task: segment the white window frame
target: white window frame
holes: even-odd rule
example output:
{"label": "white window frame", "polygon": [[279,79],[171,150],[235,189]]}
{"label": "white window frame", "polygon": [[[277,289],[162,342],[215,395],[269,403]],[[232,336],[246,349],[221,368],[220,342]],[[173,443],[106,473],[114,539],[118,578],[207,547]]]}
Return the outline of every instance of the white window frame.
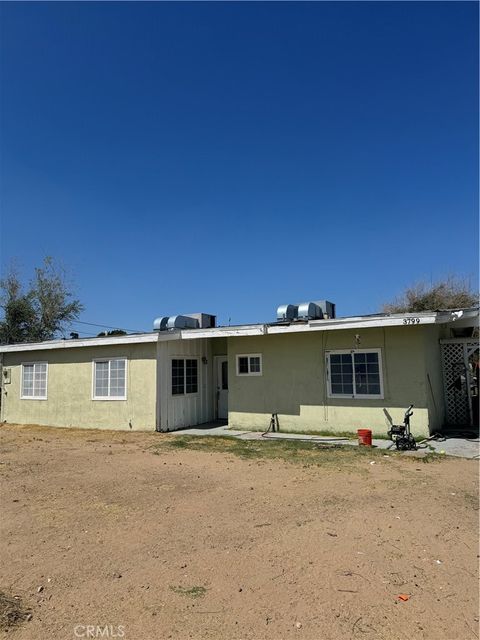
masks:
{"label": "white window frame", "polygon": [[[48,361],[36,361],[32,362],[21,362],[21,378],[20,395],[20,399],[25,400],[48,400]],[[45,396],[35,396],[37,395],[27,396],[23,395],[24,387],[24,366],[30,366],[34,365],[34,373],[33,382],[35,382],[35,365],[46,365],[46,377]],[[33,386],[33,390],[35,391],[35,386]]]}
{"label": "white window frame", "polygon": [[[170,359],[170,396],[173,398],[178,398],[193,397],[199,394],[200,390],[200,359],[196,356],[180,355],[178,356],[172,356]],[[179,393],[173,394],[172,385],[173,387],[172,364],[173,360],[183,360],[184,364],[184,376],[183,393]],[[187,392],[186,389],[187,382],[186,381],[186,360],[195,360],[197,363],[197,391],[193,392]]]}
{"label": "white window frame", "polygon": [[[261,353],[255,353],[251,354],[236,354],[236,375],[244,377],[245,376],[263,376],[263,359]],[[252,372],[250,369],[250,358],[254,358],[252,357],[259,358],[260,364],[260,372]],[[248,372],[242,374],[239,370],[239,358],[248,358]]]}
{"label": "white window frame", "polygon": [[[92,394],[91,399],[95,401],[127,401],[128,368],[128,359],[124,356],[116,356],[114,357],[92,359]],[[110,392],[110,363],[114,360],[124,360],[125,364],[125,391],[123,396],[95,396],[96,380],[96,362],[109,362],[108,373],[108,388]]]}
{"label": "white window frame", "polygon": [[[363,349],[330,350],[325,352],[325,365],[327,388],[327,398],[346,398],[372,400],[384,399],[383,371],[382,354],[382,350],[379,348],[367,348]],[[355,394],[355,372],[353,367],[353,394],[344,394],[332,393],[331,386],[330,354],[331,355],[351,354],[352,355],[356,353],[375,353],[378,355],[380,394]],[[354,368],[353,358],[352,356],[352,364]]]}

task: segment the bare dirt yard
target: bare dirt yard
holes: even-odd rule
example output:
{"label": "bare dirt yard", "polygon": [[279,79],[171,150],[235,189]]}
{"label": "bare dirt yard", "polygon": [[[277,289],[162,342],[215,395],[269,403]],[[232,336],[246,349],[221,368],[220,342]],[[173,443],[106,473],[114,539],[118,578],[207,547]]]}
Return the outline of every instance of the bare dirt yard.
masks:
{"label": "bare dirt yard", "polygon": [[0,428],[1,530],[0,634],[16,640],[32,639],[123,638],[127,640],[199,639],[246,640],[302,638],[316,640],[345,639],[433,639],[468,640],[478,638],[478,470],[476,461],[432,456],[422,459],[376,451],[312,448],[311,444],[260,442],[131,433],[67,430],[4,425]]}

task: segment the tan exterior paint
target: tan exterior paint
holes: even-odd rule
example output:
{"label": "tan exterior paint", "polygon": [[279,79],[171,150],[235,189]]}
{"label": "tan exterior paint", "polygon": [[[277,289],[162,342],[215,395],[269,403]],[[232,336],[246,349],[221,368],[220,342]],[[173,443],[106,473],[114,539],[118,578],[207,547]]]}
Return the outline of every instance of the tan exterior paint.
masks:
{"label": "tan exterior paint", "polygon": [[[220,337],[211,339],[183,340],[178,338],[156,343],[137,343],[3,353],[3,364],[10,372],[11,384],[4,384],[1,419],[13,423],[33,423],[55,426],[136,430],[173,429],[208,421],[216,417],[216,397],[213,381],[214,356],[229,353],[229,427],[250,430],[263,430],[268,427],[271,413],[279,413],[280,429],[296,431],[354,431],[359,428],[370,428],[375,433],[385,434],[390,422],[401,423],[405,408],[412,402],[415,406],[411,429],[415,435],[425,435],[440,428],[444,421],[444,398],[439,340],[447,335],[448,327],[434,325],[376,328],[346,329],[265,335]],[[381,349],[384,395],[382,399],[327,398],[325,355],[328,350]],[[104,357],[127,357],[127,400],[92,400],[92,360]],[[172,397],[171,392],[171,357],[193,355],[199,358],[199,392],[191,397]],[[48,361],[48,400],[20,399],[21,363]],[[236,376],[236,355],[258,353],[263,357],[263,376]]]}
{"label": "tan exterior paint", "polygon": [[[426,435],[443,422],[440,353],[438,342],[438,328],[434,326],[408,326],[352,330],[228,338],[229,367],[229,426],[233,428],[262,430],[268,427],[271,413],[278,413],[281,430],[354,431],[359,428],[370,428],[375,433],[386,433],[391,419],[396,424],[402,422],[405,408],[412,402],[415,406],[411,429],[415,435]],[[382,354],[384,399],[343,399],[327,397],[325,362],[325,352],[332,349],[380,348]],[[263,358],[263,376],[236,376],[236,354],[261,353]],[[436,409],[432,414],[430,382],[437,402]],[[360,340],[357,345],[356,334]]]}
{"label": "tan exterior paint", "polygon": [[429,421],[430,433],[440,430],[443,426],[445,421],[445,396],[443,384],[442,360],[440,340],[449,336],[448,330],[444,325],[437,326],[433,325],[425,329],[425,370],[426,384],[427,404],[429,411]]}
{"label": "tan exterior paint", "polygon": [[[125,430],[156,430],[156,343],[149,343],[37,351],[4,353],[3,366],[11,369],[11,383],[3,386],[2,420],[12,423],[26,424],[31,423],[53,426],[114,429]],[[105,357],[127,357],[127,400],[92,400],[92,360]],[[21,399],[21,363],[48,361],[48,387],[46,400]]]}

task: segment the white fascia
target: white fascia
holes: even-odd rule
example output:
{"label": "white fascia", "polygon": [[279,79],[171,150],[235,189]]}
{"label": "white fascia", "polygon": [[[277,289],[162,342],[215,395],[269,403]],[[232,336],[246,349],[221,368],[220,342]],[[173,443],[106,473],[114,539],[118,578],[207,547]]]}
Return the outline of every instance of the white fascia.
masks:
{"label": "white fascia", "polygon": [[139,335],[116,336],[86,339],[59,340],[36,343],[31,343],[8,345],[0,345],[0,353],[61,349],[67,349],[96,346],[119,345],[124,345],[142,343],[156,343],[158,339],[158,334],[137,334]]}
{"label": "white fascia", "polygon": [[191,339],[204,338],[223,337],[250,336],[265,335],[267,332],[267,325],[243,325],[245,326],[227,327],[222,327],[203,329],[181,330],[181,339]]}

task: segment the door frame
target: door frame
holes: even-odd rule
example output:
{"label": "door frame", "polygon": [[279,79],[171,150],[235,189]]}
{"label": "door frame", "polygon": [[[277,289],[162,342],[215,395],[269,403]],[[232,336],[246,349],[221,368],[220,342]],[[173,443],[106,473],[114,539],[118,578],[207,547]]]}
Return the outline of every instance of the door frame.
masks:
{"label": "door frame", "polygon": [[219,387],[221,380],[219,380],[219,365],[220,361],[227,361],[228,366],[228,358],[227,353],[223,355],[214,355],[214,372],[213,378],[214,382],[213,387],[214,414],[216,420],[224,419],[228,419],[228,394],[229,390],[227,390],[227,418],[219,418]]}

